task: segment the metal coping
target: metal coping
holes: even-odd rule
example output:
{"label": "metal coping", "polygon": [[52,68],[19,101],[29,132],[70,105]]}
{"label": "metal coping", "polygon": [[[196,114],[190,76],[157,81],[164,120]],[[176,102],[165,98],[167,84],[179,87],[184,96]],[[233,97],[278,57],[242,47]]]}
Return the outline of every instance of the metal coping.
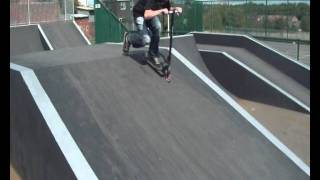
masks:
{"label": "metal coping", "polygon": [[10,62],[10,69],[17,71],[19,71],[31,94],[33,98],[52,134],[54,138],[71,168],[77,179],[86,180],[96,180],[98,179],[96,175],[85,158],[72,136],[63,122],[60,116],[56,110],[50,99],[46,93],[37,77],[32,69],[16,64]]}
{"label": "metal coping", "polygon": [[39,24],[22,24],[20,25],[10,25],[10,28],[15,28],[29,26],[34,26]]}
{"label": "metal coping", "polygon": [[77,29],[80,33],[81,35],[85,40],[88,45],[91,45],[91,43],[85,35],[81,29],[75,21],[74,19],[73,22],[73,23]]}
{"label": "metal coping", "polygon": [[240,61],[229,54],[225,52],[221,51],[215,51],[209,50],[199,49],[199,51],[216,53],[220,53],[227,57],[228,59],[233,61],[244,68],[245,69],[249,72],[251,73],[269,85],[277,90],[288,98],[290,99],[306,110],[310,113],[310,107],[306,105],[298,99],[287,92],[269,80],[257,72]]}
{"label": "metal coping", "polygon": [[38,28],[41,34],[44,39],[50,50],[54,50],[54,49],[51,44],[49,40],[43,30],[40,24],[38,24]]}

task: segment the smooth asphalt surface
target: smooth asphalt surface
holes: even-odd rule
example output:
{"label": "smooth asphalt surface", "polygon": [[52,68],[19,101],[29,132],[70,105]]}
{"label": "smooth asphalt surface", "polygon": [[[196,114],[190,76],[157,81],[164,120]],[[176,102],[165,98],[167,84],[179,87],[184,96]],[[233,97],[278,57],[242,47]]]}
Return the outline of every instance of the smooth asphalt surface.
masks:
{"label": "smooth asphalt surface", "polygon": [[305,104],[310,107],[310,89],[304,86],[295,80],[291,77],[285,74],[278,69],[271,65],[267,63],[263,60],[249,51],[243,48],[218,45],[197,44],[198,48],[204,50],[224,51],[248,66],[254,70],[274,83],[281,88],[301,101]]}
{"label": "smooth asphalt surface", "polygon": [[85,40],[75,26],[72,21],[57,21],[59,22],[44,23],[40,25],[48,38],[51,44],[54,49],[60,49],[68,47],[72,47],[83,46],[87,45],[86,41]]}
{"label": "smooth asphalt surface", "polygon": [[37,25],[32,25],[28,26],[12,27],[10,29],[10,56],[12,56],[24,54],[28,53],[44,51],[49,49],[45,43],[45,42],[39,30],[38,29]]}
{"label": "smooth asphalt surface", "polygon": [[[225,90],[225,92],[235,99],[237,99],[236,98],[233,93],[230,92],[218,81],[216,79],[212,74],[207,66],[203,60],[196,44],[195,38],[190,34],[191,35],[181,36],[177,36],[173,38],[173,42],[172,47],[174,48],[186,58],[195,66],[208,77],[209,77],[211,81],[215,82],[219,87]],[[164,38],[160,40],[160,46],[163,47],[169,47],[169,40],[168,38]]]}
{"label": "smooth asphalt surface", "polygon": [[57,144],[35,102],[30,93],[30,91],[27,87],[24,80],[19,72],[14,70],[10,70],[10,162],[17,171],[22,180],[28,180],[57,179],[75,179],[72,171],[69,165]]}
{"label": "smooth asphalt surface", "polygon": [[[181,179],[185,180],[206,179],[310,179],[307,175],[254,128],[237,112],[219,96],[208,87],[179,61],[173,57],[172,65],[173,81],[169,84],[144,63],[144,51],[132,51],[128,57],[121,55],[122,46],[102,44],[92,46],[71,48],[12,57],[13,62],[33,69],[40,82],[84,155],[99,179],[162,179]],[[19,108],[12,111],[19,112]]]}

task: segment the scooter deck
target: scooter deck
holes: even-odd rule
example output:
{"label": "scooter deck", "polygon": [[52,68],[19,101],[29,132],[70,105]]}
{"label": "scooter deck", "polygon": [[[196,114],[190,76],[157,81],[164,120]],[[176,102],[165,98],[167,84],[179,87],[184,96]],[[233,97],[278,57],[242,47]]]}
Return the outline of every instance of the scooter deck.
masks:
{"label": "scooter deck", "polygon": [[164,76],[163,68],[164,64],[162,62],[160,66],[161,67],[155,66],[155,64],[149,61],[149,59],[146,60],[146,61],[149,66],[161,76]]}

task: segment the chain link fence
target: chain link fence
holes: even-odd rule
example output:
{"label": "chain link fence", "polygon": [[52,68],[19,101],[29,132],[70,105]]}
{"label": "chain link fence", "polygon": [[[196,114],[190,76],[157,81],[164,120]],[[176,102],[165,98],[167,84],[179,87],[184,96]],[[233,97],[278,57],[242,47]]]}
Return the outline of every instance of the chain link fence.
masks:
{"label": "chain link fence", "polygon": [[10,26],[24,25],[29,24],[33,24],[43,22],[61,21],[66,20],[71,20],[74,12],[74,0],[10,0]]}
{"label": "chain link fence", "polygon": [[291,39],[309,40],[310,35],[310,0],[229,0],[191,1],[186,0],[179,2],[185,4],[192,3],[190,2],[201,4],[203,9],[202,14],[198,14],[202,17],[203,31],[216,32],[243,33],[255,36],[276,38]]}
{"label": "chain link fence", "polygon": [[[258,37],[263,37],[287,39],[297,39],[309,41],[310,33],[310,0],[209,0],[171,0],[173,5],[183,7],[184,13],[178,18],[176,18],[175,27],[175,34],[183,34],[192,31],[223,32],[247,34]],[[103,0],[103,2],[126,26],[130,30],[134,29],[132,15],[132,7],[137,0]],[[162,16],[163,34],[167,34],[168,21],[166,16]]]}

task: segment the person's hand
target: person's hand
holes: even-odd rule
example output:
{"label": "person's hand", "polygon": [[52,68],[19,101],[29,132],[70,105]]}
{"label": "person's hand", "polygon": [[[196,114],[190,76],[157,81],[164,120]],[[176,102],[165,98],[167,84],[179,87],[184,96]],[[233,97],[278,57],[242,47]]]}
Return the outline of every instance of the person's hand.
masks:
{"label": "person's hand", "polygon": [[175,7],[175,12],[179,14],[183,13],[182,12],[182,8],[180,7]]}
{"label": "person's hand", "polygon": [[162,9],[162,14],[163,14],[167,15],[169,12],[167,8],[163,8],[165,9]]}

